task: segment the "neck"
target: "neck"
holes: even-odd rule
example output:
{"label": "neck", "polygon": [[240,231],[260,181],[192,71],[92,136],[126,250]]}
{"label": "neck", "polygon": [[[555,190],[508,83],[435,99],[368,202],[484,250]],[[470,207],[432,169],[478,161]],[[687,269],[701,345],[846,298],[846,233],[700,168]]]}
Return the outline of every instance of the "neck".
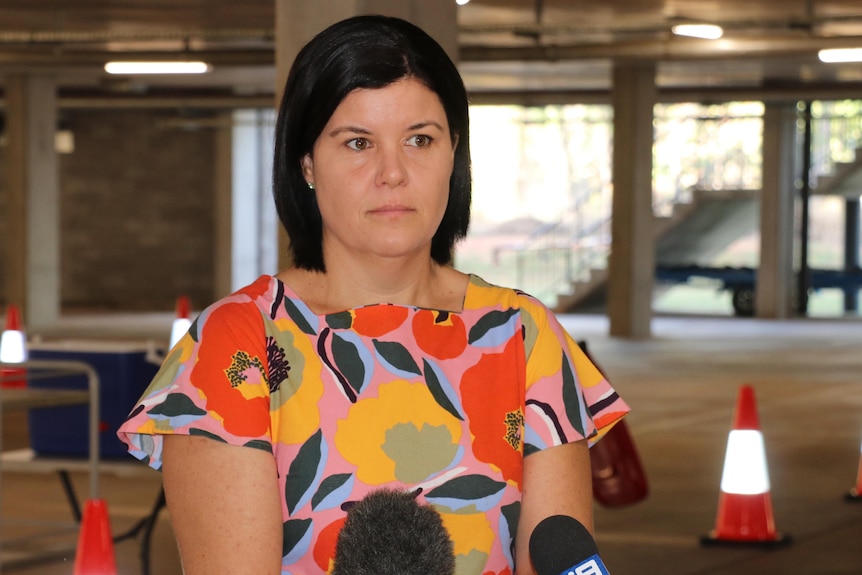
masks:
{"label": "neck", "polygon": [[408,264],[395,258],[391,261],[381,261],[373,265],[355,260],[335,265],[327,265],[327,273],[311,272],[295,269],[288,270],[279,275],[317,314],[327,314],[374,304],[387,303],[453,311],[461,311],[468,277],[448,267],[438,265],[429,258]]}

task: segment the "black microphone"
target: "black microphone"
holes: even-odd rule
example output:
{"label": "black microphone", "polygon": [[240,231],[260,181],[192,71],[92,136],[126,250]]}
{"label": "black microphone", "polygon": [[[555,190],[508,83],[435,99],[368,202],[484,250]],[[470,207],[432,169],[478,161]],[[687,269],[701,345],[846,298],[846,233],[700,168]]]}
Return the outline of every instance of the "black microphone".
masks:
{"label": "black microphone", "polygon": [[585,526],[573,517],[562,515],[554,515],[543,519],[535,528],[530,536],[529,547],[530,556],[537,575],[610,575],[599,556],[595,540]]}
{"label": "black microphone", "polygon": [[431,506],[418,504],[414,493],[387,489],[380,489],[369,493],[348,510],[345,522],[338,535],[331,575],[454,575],[455,561],[453,544],[438,512]]}

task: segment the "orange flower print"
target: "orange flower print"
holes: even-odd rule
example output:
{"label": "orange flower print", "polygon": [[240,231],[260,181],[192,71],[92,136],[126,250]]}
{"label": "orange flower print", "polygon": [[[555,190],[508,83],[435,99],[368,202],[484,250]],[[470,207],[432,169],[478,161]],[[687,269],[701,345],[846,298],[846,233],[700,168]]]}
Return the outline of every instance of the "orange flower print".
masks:
{"label": "orange flower print", "polygon": [[260,437],[268,434],[270,425],[269,410],[269,391],[265,365],[266,351],[264,341],[259,350],[238,350],[232,339],[223,334],[230,334],[235,327],[237,315],[236,308],[248,309],[238,304],[227,304],[214,310],[208,317],[202,328],[202,341],[198,353],[199,361],[194,367],[190,377],[191,381],[206,397],[205,409],[222,419],[226,432],[242,437]]}
{"label": "orange flower print", "polygon": [[504,479],[520,482],[522,465],[522,442],[523,414],[521,410],[521,399],[517,393],[504,394],[495,389],[495,381],[506,381],[515,369],[520,335],[510,339],[502,353],[484,355],[479,362],[464,373],[461,384],[463,407],[470,421],[470,427],[474,440],[474,453],[478,459],[493,465],[500,469]]}
{"label": "orange flower print", "polygon": [[423,351],[438,359],[449,359],[457,357],[464,351],[467,343],[467,333],[463,321],[456,315],[444,311],[428,310],[419,310],[413,317],[412,328],[416,342]]}
{"label": "orange flower print", "polygon": [[346,520],[345,516],[334,521],[322,529],[318,537],[313,550],[313,554],[315,562],[320,569],[328,573],[330,570],[332,560],[334,559],[336,546],[338,536]]}
{"label": "orange flower print", "polygon": [[372,337],[379,337],[392,331],[399,327],[406,319],[410,310],[404,306],[384,305],[372,305],[354,310],[353,329],[361,335]]}

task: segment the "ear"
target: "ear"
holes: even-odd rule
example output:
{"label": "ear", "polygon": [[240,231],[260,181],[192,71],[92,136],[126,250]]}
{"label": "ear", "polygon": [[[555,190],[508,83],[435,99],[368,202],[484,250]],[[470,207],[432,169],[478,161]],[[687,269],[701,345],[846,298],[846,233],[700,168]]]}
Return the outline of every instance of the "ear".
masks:
{"label": "ear", "polygon": [[305,155],[301,159],[301,165],[304,177],[306,181],[310,184],[314,184],[313,169],[313,160],[310,153]]}

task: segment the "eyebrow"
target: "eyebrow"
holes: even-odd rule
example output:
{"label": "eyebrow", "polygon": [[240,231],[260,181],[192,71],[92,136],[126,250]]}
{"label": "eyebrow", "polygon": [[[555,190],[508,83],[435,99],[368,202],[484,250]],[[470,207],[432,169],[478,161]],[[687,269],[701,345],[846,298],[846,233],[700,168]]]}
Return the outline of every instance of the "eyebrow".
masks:
{"label": "eyebrow", "polygon": [[[373,132],[367,129],[355,126],[342,126],[334,129],[327,133],[328,136],[333,137],[337,136],[343,133],[352,133],[365,135],[369,135]],[[418,130],[430,126],[435,127],[442,132],[445,131],[442,125],[435,121],[429,120],[416,123],[408,126],[407,131]]]}

